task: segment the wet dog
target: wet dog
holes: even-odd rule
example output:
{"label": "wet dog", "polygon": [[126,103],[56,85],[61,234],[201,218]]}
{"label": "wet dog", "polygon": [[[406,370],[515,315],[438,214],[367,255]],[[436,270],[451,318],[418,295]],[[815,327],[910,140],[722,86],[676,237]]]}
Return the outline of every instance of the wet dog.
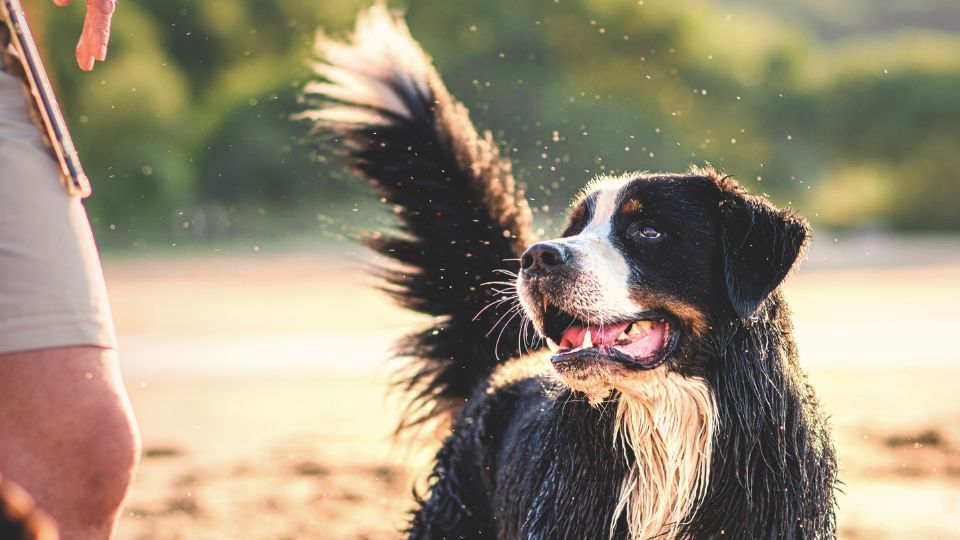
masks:
{"label": "wet dog", "polygon": [[400,264],[387,270],[388,288],[403,306],[435,317],[435,324],[402,340],[398,351],[413,363],[404,385],[414,394],[405,427],[438,417],[451,418],[452,426],[436,458],[429,491],[419,502],[409,528],[410,538],[633,538],[827,538],[835,536],[834,499],[836,464],[828,427],[798,362],[789,311],[778,287],[798,261],[811,233],[802,218],[749,194],[732,179],[706,167],[681,174],[634,173],[593,179],[572,203],[567,228],[558,239],[534,242],[528,205],[490,134],[478,134],[463,106],[451,97],[430,62],[400,19],[379,5],[360,16],[354,36],[344,43],[320,38],[317,80],[306,88],[307,115],[336,145],[356,172],[371,181],[398,216],[399,230],[370,236],[371,247]]}

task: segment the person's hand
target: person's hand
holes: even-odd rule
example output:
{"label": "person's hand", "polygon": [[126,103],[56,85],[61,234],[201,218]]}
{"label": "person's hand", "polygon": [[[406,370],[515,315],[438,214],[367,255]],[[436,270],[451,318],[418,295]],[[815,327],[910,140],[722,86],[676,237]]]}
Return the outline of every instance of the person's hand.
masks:
{"label": "person's hand", "polygon": [[[87,6],[87,11],[81,36],[76,49],[76,59],[81,69],[85,71],[92,70],[96,61],[104,61],[106,57],[110,33],[111,20],[116,7],[116,0],[86,0]],[[56,5],[62,7],[68,5],[72,0],[52,0]]]}

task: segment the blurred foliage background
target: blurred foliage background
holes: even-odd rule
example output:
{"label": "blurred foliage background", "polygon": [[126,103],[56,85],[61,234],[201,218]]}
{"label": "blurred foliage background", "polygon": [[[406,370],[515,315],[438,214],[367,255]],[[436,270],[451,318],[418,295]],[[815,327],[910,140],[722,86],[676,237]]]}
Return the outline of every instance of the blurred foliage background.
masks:
{"label": "blurred foliage background", "polygon": [[[408,0],[389,4],[405,10],[413,33],[432,56],[453,93],[466,103],[479,127],[493,130],[512,156],[545,229],[557,228],[541,211],[562,209],[568,197],[594,174],[640,169],[674,171],[709,162],[777,201],[806,213],[818,227],[832,229],[957,230],[960,224],[960,4],[954,0],[781,0],[773,3],[760,0],[494,0],[450,2]],[[302,143],[308,128],[289,119],[298,110],[297,91],[310,76],[308,63],[316,27],[344,37],[367,0],[312,0],[148,1],[120,0],[108,61],[86,74],[74,65],[73,48],[81,27],[83,5],[56,8],[47,0],[27,0],[27,9],[95,189],[88,206],[100,243],[109,248],[143,248],[235,239],[332,238],[383,215],[362,184],[320,152]]]}

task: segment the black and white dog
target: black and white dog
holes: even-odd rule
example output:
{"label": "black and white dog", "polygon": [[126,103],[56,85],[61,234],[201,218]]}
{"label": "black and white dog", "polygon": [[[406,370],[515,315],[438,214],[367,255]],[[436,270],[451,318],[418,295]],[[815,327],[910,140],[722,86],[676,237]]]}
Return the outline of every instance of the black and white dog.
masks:
{"label": "black and white dog", "polygon": [[[836,465],[828,427],[797,360],[789,311],[779,289],[809,239],[805,220],[746,193],[735,181],[707,168],[680,175],[639,173],[593,179],[574,201],[567,228],[559,239],[533,242],[529,207],[490,134],[478,135],[464,107],[451,97],[428,59],[399,18],[378,5],[361,15],[349,42],[319,41],[318,81],[306,87],[307,116],[343,150],[351,166],[376,186],[399,217],[400,232],[374,235],[369,242],[378,252],[402,264],[387,272],[388,288],[404,306],[436,317],[435,324],[401,342],[400,353],[413,359],[415,369],[404,381],[414,397],[405,425],[439,417],[450,417],[453,426],[436,458],[429,494],[421,500],[410,525],[410,538],[592,539],[705,538],[834,538]],[[552,347],[552,354],[520,354],[534,330]],[[509,293],[486,286],[519,268]]]}

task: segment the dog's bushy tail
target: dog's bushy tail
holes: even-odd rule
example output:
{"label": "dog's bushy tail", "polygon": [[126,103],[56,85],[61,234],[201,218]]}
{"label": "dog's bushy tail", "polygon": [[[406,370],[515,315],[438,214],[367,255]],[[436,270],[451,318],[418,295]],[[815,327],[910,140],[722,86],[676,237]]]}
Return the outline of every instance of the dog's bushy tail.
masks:
{"label": "dog's bushy tail", "polygon": [[513,276],[524,248],[530,244],[531,214],[522,192],[513,178],[509,162],[500,153],[489,133],[478,134],[464,106],[451,97],[430,61],[412,37],[403,21],[380,3],[359,16],[353,36],[346,42],[336,42],[322,35],[318,39],[318,62],[314,69],[319,78],[305,87],[306,117],[315,123],[318,133],[331,135],[354,171],[371,182],[400,219],[398,232],[373,236],[368,245],[401,265],[384,270],[386,289],[406,308],[437,317],[431,326],[400,341],[397,352],[413,361],[398,383],[413,395],[402,428],[455,411],[497,364],[520,353],[525,339],[534,335],[515,301],[511,301]]}

